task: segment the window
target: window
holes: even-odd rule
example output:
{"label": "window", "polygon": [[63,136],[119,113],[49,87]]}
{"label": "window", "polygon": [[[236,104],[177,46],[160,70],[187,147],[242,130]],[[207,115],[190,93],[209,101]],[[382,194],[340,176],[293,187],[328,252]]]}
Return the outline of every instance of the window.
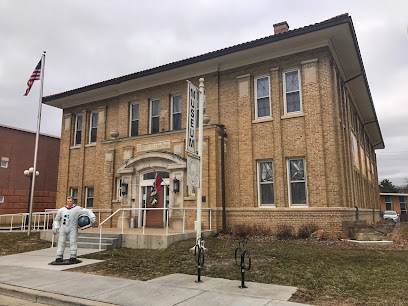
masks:
{"label": "window", "polygon": [[275,205],[274,196],[274,178],[273,163],[272,159],[267,161],[258,161],[258,173],[259,179],[258,183],[259,183],[258,189],[259,205]]}
{"label": "window", "polygon": [[1,168],[8,168],[8,161],[2,160],[1,163]]}
{"label": "window", "polygon": [[135,103],[132,103],[130,106],[130,136],[138,136],[139,118],[139,104]]}
{"label": "window", "polygon": [[71,188],[71,192],[70,195],[73,199],[75,204],[77,204],[78,200],[78,188]]}
{"label": "window", "polygon": [[82,126],[82,115],[77,115],[76,118],[75,130],[74,145],[79,145],[81,144]]}
{"label": "window", "polygon": [[269,117],[271,116],[270,90],[270,81],[269,76],[265,77],[255,78],[255,116],[256,118]]}
{"label": "window", "polygon": [[182,99],[181,95],[175,95],[171,97],[172,116],[171,121],[172,119],[172,130],[180,130],[181,128],[181,124],[182,104]]}
{"label": "window", "polygon": [[[148,172],[150,173],[145,173],[143,176],[143,180],[148,180],[153,179],[151,180],[155,179],[156,175],[156,173],[154,172]],[[169,178],[169,172],[167,172],[157,171],[157,172],[160,176],[162,179],[167,178]]]}
{"label": "window", "polygon": [[307,205],[306,179],[305,164],[305,158],[298,158],[294,159],[288,159],[288,171],[289,191],[290,205]]}
{"label": "window", "polygon": [[406,196],[399,196],[400,208],[400,212],[406,214],[407,204],[406,200]]}
{"label": "window", "polygon": [[367,174],[369,181],[372,181],[372,172],[370,164],[370,160],[368,155],[366,155],[366,162],[367,170]]}
{"label": "window", "polygon": [[150,131],[151,134],[159,133],[160,129],[159,127],[160,123],[159,118],[160,120],[160,100],[151,100],[150,111],[151,116]]}
{"label": "window", "polygon": [[301,96],[300,89],[300,83],[299,70],[290,71],[284,72],[284,100],[285,114],[297,112],[302,112]]}
{"label": "window", "polygon": [[116,199],[120,199],[122,195],[121,192],[121,186],[122,180],[121,178],[117,178],[116,193]]}
{"label": "window", "polygon": [[86,187],[86,200],[85,207],[89,209],[92,208],[93,208],[94,189],[93,187]]}
{"label": "window", "polygon": [[352,145],[353,159],[353,163],[354,165],[357,169],[358,170],[360,169],[359,160],[358,148],[356,136],[352,133],[351,134]]}
{"label": "window", "polygon": [[392,197],[393,196],[387,195],[385,197],[385,205],[386,209],[384,210],[393,210],[393,206]]}
{"label": "window", "polygon": [[4,196],[2,195],[0,195],[0,203],[4,203]]}
{"label": "window", "polygon": [[95,143],[97,138],[97,131],[98,117],[98,113],[96,112],[92,112],[90,118],[90,138],[89,142],[91,143]]}
{"label": "window", "polygon": [[366,176],[366,167],[365,154],[364,150],[362,146],[360,146],[360,150],[361,166],[361,171],[364,176]]}

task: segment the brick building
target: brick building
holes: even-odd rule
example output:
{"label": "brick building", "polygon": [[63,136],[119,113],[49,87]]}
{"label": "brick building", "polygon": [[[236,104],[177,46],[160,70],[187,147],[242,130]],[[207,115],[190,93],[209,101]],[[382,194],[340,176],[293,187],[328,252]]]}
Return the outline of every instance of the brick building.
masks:
{"label": "brick building", "polygon": [[[72,194],[81,204],[107,210],[105,216],[119,208],[142,207],[147,202],[149,207],[149,196],[154,177],[153,169],[161,172],[164,182],[172,188],[174,179],[180,181],[180,192],[174,194],[164,184],[156,207],[180,208],[196,206],[194,190],[186,186],[185,134],[187,101],[187,79],[197,86],[199,77],[205,78],[206,103],[205,110],[211,121],[204,128],[203,191],[205,198],[203,206],[213,208],[212,227],[221,229],[224,212],[227,229],[240,224],[253,225],[274,231],[279,224],[289,224],[297,228],[302,225],[314,223],[334,233],[341,231],[341,222],[354,219],[356,205],[359,209],[361,219],[371,221],[379,216],[379,195],[375,149],[385,148],[382,137],[351,18],[346,14],[319,23],[290,31],[286,22],[274,25],[274,35],[162,66],[43,98],[45,103],[63,109],[63,115],[57,201],[61,204],[66,196]],[[147,215],[146,226],[164,226],[165,214]],[[171,228],[180,226],[182,211],[171,210],[169,219]],[[125,225],[130,217],[135,217],[140,227],[143,220],[137,212],[125,212]],[[128,184],[128,195],[120,196],[120,182]],[[187,215],[187,227],[192,228],[195,214]],[[208,226],[209,218],[204,218],[203,223]],[[112,226],[116,226],[117,218],[113,218]]]}
{"label": "brick building", "polygon": [[[1,160],[0,173],[0,214],[22,213],[27,212],[29,188],[29,178],[24,175],[24,171],[33,166],[35,142],[36,133],[33,132],[6,126],[0,124],[0,156]],[[60,138],[53,136],[40,134],[39,141],[37,170],[41,174],[36,178],[33,211],[42,211],[56,207],[56,199],[58,168]]]}
{"label": "brick building", "polygon": [[408,194],[406,193],[380,193],[380,197],[381,211],[392,210],[396,211],[400,215],[401,219],[401,221],[408,221],[407,210],[407,200]]}

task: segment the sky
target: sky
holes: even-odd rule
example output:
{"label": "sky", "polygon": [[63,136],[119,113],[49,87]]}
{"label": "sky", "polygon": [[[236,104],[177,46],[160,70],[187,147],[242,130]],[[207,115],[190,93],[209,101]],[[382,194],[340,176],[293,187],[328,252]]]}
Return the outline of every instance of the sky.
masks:
{"label": "sky", "polygon": [[[388,178],[396,185],[401,185],[408,176],[408,96],[405,91],[408,84],[408,0],[383,1],[371,0],[313,1],[209,0],[183,1],[157,0],[153,1],[109,0],[38,0],[34,1],[14,0],[0,0],[0,124],[36,131],[40,81],[35,82],[28,97],[23,97],[28,79],[40,59],[43,50],[47,50],[44,84],[44,96],[65,91],[183,59],[273,34],[273,24],[286,20],[291,30],[325,20],[344,13],[349,13],[353,21],[377,115],[385,143],[386,149],[376,151],[377,157],[379,180]],[[42,111],[41,133],[60,136],[62,111],[44,104]]]}

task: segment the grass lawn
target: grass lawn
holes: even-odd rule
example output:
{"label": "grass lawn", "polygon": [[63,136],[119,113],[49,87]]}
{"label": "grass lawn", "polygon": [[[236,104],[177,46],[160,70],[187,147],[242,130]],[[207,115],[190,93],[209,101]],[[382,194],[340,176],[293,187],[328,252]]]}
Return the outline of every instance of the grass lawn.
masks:
{"label": "grass lawn", "polygon": [[[291,301],[310,303],[318,305],[407,305],[406,293],[408,289],[408,250],[388,250],[383,248],[373,249],[354,249],[329,246],[325,244],[307,244],[302,242],[290,241],[248,242],[248,248],[252,255],[252,268],[246,275],[246,280],[264,283],[295,286],[299,288],[296,294],[292,297]],[[121,249],[86,255],[86,258],[100,259],[107,260],[102,263],[77,268],[74,270],[88,273],[142,280],[147,280],[173,273],[196,274],[196,267],[192,255],[187,251],[194,245],[194,240],[178,242],[165,250],[147,250]],[[234,264],[234,251],[237,245],[237,240],[214,238],[208,237],[205,244],[208,250],[202,275],[206,276],[240,280],[240,271]]]}
{"label": "grass lawn", "polygon": [[0,256],[2,256],[20,253],[32,251],[51,247],[50,246],[50,242],[40,240],[40,233],[36,232],[31,233],[30,237],[27,236],[27,233],[7,232],[0,232]]}

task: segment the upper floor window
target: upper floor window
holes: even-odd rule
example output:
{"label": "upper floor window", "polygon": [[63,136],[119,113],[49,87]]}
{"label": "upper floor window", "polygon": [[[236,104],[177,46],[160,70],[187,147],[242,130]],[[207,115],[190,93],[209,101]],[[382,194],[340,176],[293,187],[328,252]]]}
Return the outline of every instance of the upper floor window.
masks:
{"label": "upper floor window", "polygon": [[156,99],[155,100],[151,100],[150,107],[151,120],[150,121],[150,133],[152,134],[159,133],[160,129],[160,100]]}
{"label": "upper floor window", "polygon": [[300,75],[299,70],[290,71],[284,72],[284,102],[285,114],[297,112],[302,112],[302,108],[300,86]]}
{"label": "upper floor window", "polygon": [[4,196],[2,195],[0,195],[0,203],[4,203]]}
{"label": "upper floor window", "polygon": [[366,167],[365,154],[364,150],[362,146],[360,146],[360,150],[361,166],[361,171],[364,176],[366,176]]}
{"label": "upper floor window", "polygon": [[8,168],[8,160],[1,160],[1,168]]}
{"label": "upper floor window", "polygon": [[122,182],[122,179],[121,178],[117,178],[116,185],[116,199],[120,199],[122,196],[121,190],[122,190],[121,186]]}
{"label": "upper floor window", "polygon": [[173,95],[175,96],[171,96],[171,103],[172,115],[171,120],[172,126],[172,130],[177,130],[181,129],[181,125],[182,105],[182,96],[180,95]]}
{"label": "upper floor window", "polygon": [[132,103],[130,106],[130,136],[136,136],[138,135],[139,121],[139,104],[137,103]]}
{"label": "upper floor window", "polygon": [[385,210],[393,210],[393,204],[392,197],[393,196],[387,195],[385,197]]}
{"label": "upper floor window", "polygon": [[86,200],[85,207],[89,209],[89,208],[93,208],[94,191],[94,188],[92,187],[86,187]]}
{"label": "upper floor window", "polygon": [[372,172],[370,162],[369,156],[367,154],[366,156],[366,161],[367,171],[367,175],[369,180],[372,181]]}
{"label": "upper floor window", "polygon": [[270,82],[269,75],[265,77],[255,78],[255,118],[270,117],[271,115],[270,91]]}
{"label": "upper floor window", "polygon": [[259,204],[262,205],[275,205],[274,192],[274,181],[273,160],[268,160],[266,161],[258,161],[258,173],[259,181],[258,179],[259,186],[258,184]]}
{"label": "upper floor window", "polygon": [[78,202],[78,188],[71,188],[70,196],[71,196],[75,204],[79,203]]}
{"label": "upper floor window", "polygon": [[400,208],[401,213],[406,213],[407,207],[407,203],[406,196],[399,196]]}
{"label": "upper floor window", "polygon": [[77,115],[76,117],[75,132],[74,145],[79,145],[81,144],[82,128],[82,115]]}
{"label": "upper floor window", "polygon": [[307,205],[306,179],[305,162],[305,158],[295,158],[293,159],[288,159],[288,173],[289,191],[290,205]]}
{"label": "upper floor window", "polygon": [[98,113],[96,112],[92,112],[90,118],[90,137],[89,142],[91,143],[95,143],[97,138],[97,131],[98,117]]}
{"label": "upper floor window", "polygon": [[352,132],[351,135],[352,146],[353,160],[353,164],[359,171],[360,167],[359,162],[359,157],[357,141],[356,137]]}

